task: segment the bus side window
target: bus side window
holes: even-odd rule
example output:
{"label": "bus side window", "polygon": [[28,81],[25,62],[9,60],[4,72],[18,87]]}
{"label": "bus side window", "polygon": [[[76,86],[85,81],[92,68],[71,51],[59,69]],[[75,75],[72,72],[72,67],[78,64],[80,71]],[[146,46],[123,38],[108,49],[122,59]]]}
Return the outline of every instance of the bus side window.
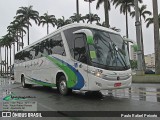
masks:
{"label": "bus side window", "polygon": [[76,34],[75,37],[76,35],[74,42],[74,50],[73,48],[74,55],[74,59],[83,63],[87,63],[87,53],[86,55],[87,51],[86,53],[85,40],[84,42],[85,35],[81,34]]}
{"label": "bus side window", "polygon": [[63,43],[62,39],[61,34],[59,34],[55,35],[51,40],[50,38],[50,43],[51,53],[53,54],[57,54],[65,56],[66,55]]}

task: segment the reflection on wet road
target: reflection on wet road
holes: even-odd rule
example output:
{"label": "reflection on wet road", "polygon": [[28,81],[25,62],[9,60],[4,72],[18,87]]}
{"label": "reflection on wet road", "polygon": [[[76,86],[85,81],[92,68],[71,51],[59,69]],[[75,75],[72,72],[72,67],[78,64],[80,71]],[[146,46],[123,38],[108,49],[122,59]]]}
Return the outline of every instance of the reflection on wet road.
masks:
{"label": "reflection on wet road", "polygon": [[[104,90],[101,91],[103,95],[104,95],[102,99],[107,97],[112,96],[116,98],[125,98],[135,100],[145,101],[154,102],[160,102],[160,85],[158,84],[132,84],[132,87],[131,88],[121,89],[114,90],[110,91]],[[22,85],[20,84],[13,84],[12,86],[12,81],[7,81],[9,80],[3,79],[1,77],[0,82],[1,85],[0,90],[2,90],[2,85],[3,87],[3,89],[10,89],[14,88],[19,87]],[[35,89],[37,88],[32,88]],[[41,87],[40,89],[42,89]]]}
{"label": "reflection on wet road", "polygon": [[154,102],[160,102],[160,88],[150,87],[144,87],[140,86],[140,87],[133,86],[130,88],[122,89],[114,90],[106,92],[107,91],[102,91],[102,94],[107,95],[111,95],[115,97],[122,98],[127,98],[135,100],[145,101]]}

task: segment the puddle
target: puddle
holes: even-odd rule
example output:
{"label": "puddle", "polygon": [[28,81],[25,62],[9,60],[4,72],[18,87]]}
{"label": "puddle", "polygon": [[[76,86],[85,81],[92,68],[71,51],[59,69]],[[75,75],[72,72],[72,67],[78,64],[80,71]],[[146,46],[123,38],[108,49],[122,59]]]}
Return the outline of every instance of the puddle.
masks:
{"label": "puddle", "polygon": [[127,98],[137,100],[143,101],[156,102],[160,102],[160,88],[146,87],[145,88],[141,87],[137,88],[139,87],[133,87],[131,88],[121,89],[109,91],[102,91],[102,94],[107,95],[111,95],[115,97],[123,98]]}

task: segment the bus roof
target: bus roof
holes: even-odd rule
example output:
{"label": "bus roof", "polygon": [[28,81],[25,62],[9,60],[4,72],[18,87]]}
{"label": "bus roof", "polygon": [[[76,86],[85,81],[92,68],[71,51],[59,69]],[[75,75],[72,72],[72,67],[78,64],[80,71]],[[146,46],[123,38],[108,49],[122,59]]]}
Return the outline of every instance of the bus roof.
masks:
{"label": "bus roof", "polygon": [[119,34],[119,33],[111,29],[104,27],[93,24],[81,23],[71,23],[73,24],[69,24],[59,28],[53,32],[36,41],[31,44],[27,46],[23,49],[17,52],[16,54],[30,47],[31,46],[32,46],[39,42],[43,41],[43,40],[48,38],[62,31],[66,30],[70,28],[77,27],[85,27],[98,29],[106,31],[117,34]]}

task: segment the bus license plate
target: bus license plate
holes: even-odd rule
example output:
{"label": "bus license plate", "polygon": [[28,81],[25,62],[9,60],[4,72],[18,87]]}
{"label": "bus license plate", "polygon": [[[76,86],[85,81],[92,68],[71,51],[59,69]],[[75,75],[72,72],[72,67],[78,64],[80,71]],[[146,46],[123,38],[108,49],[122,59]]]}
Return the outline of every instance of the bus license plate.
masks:
{"label": "bus license plate", "polygon": [[116,83],[115,82],[114,87],[120,87],[121,85],[121,83]]}

